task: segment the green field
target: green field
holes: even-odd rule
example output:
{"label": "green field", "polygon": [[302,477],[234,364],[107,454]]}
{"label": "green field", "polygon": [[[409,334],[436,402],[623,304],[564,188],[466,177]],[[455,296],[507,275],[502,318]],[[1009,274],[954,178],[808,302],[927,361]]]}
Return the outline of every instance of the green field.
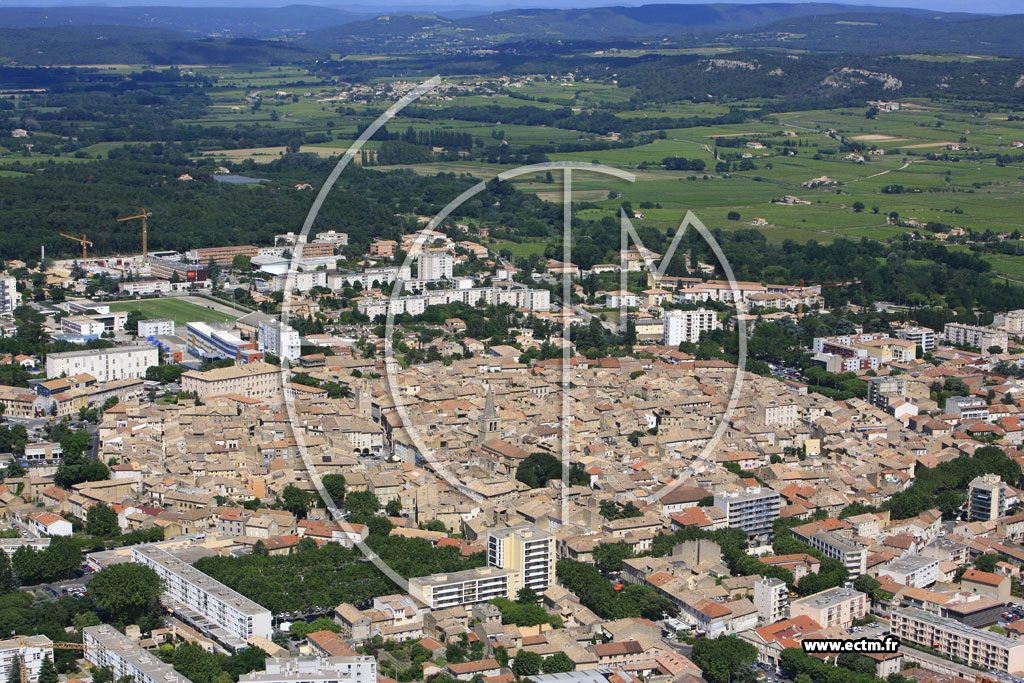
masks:
{"label": "green field", "polygon": [[149,319],[168,318],[173,319],[182,332],[186,322],[225,322],[235,320],[237,316],[227,314],[184,301],[168,298],[124,301],[110,303],[111,311],[128,311],[139,310]]}

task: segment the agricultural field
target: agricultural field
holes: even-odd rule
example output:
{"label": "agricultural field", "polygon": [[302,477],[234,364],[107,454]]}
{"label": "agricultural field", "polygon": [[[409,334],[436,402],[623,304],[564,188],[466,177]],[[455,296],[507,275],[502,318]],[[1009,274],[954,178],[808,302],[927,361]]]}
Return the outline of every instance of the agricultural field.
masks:
{"label": "agricultural field", "polygon": [[218,311],[212,310],[199,305],[173,298],[158,298],[113,302],[109,304],[111,311],[140,311],[149,319],[168,318],[174,320],[179,331],[183,331],[186,323],[191,322],[219,323],[232,321],[239,317]]}
{"label": "agricultural field", "polygon": [[[663,231],[675,228],[690,209],[712,230],[757,229],[776,244],[785,240],[830,242],[840,238],[895,239],[929,222],[1002,235],[1024,230],[1024,162],[998,164],[995,155],[1021,156],[1015,144],[1024,139],[1024,123],[1013,109],[988,110],[968,100],[902,97],[900,110],[869,113],[867,105],[783,111],[735,123],[712,123],[738,112],[749,112],[770,103],[759,96],[725,102],[679,98],[665,102],[645,100],[641,87],[620,85],[616,79],[536,73],[516,76],[514,86],[504,87],[493,74],[446,74],[441,85],[388,122],[386,132],[365,143],[369,164],[391,141],[457,134],[470,141],[452,150],[419,141],[428,158],[373,166],[380,171],[407,169],[422,175],[467,174],[484,181],[508,169],[543,160],[602,164],[634,172],[636,182],[575,170],[573,199],[577,215],[586,220],[618,215],[624,202],[641,214],[633,222]],[[324,158],[343,154],[365,128],[407,88],[427,77],[384,75],[353,84],[296,66],[192,66],[181,69],[185,75],[204,79],[204,107],[181,107],[173,124],[212,131],[245,128],[250,137],[215,132],[187,152],[193,161],[231,166],[274,162],[297,150]],[[9,144],[0,150],[0,177],[17,178],[50,164],[99,160],[140,143],[107,139],[65,153],[52,148],[61,138],[46,133],[31,138],[51,146],[40,153]],[[651,58],[716,54],[725,48],[670,48],[580,55],[585,60],[612,59],[625,65],[643,53]],[[564,202],[557,170],[551,180],[531,175],[510,182],[550,203]],[[606,114],[621,122],[622,132],[607,130],[614,125],[583,130],[557,122],[568,113]],[[941,65],[999,63],[988,56],[905,54],[900,60]],[[999,274],[1022,275],[1017,256],[981,253]],[[652,130],[643,121],[651,118],[703,124]],[[363,54],[345,58],[360,64],[388,63],[382,56]],[[700,170],[678,170],[664,160],[681,156]],[[544,251],[532,243],[508,245],[512,253]],[[106,72],[124,74],[135,70],[130,65],[112,65]],[[38,115],[53,113],[53,107],[39,106]],[[395,65],[415,58],[395,57]],[[96,122],[70,122],[87,128]]]}

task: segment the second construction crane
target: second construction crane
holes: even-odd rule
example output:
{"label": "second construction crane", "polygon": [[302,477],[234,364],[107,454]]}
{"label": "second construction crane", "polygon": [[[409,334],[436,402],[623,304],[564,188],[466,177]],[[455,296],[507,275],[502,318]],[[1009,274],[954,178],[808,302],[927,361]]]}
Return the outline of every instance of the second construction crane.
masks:
{"label": "second construction crane", "polygon": [[84,233],[81,238],[63,233],[58,233],[62,236],[80,243],[82,248],[82,255],[83,265],[87,258],[87,247],[92,247],[93,243],[87,239]]}
{"label": "second construction crane", "polygon": [[141,219],[142,223],[142,254],[144,259],[148,256],[148,238],[147,219],[153,215],[145,209],[142,209],[142,213],[135,215],[117,219],[117,222],[122,222],[137,219]]}

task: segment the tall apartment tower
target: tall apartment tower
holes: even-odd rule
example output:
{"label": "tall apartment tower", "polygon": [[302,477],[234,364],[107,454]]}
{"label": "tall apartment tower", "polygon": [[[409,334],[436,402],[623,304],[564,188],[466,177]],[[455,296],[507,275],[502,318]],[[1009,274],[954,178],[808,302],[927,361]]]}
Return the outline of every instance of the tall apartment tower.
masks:
{"label": "tall apartment tower", "polygon": [[[1015,497],[997,474],[987,474],[975,478],[970,482],[968,492],[968,518],[972,521],[991,521],[1003,516],[1011,504],[1015,501]],[[1014,500],[1010,500],[1011,495]]]}
{"label": "tall apartment tower", "polygon": [[743,492],[715,494],[713,504],[726,513],[728,528],[740,528],[747,532],[753,542],[762,543],[772,539],[774,521],[780,517],[781,497],[777,492],[769,488],[749,487]]}
{"label": "tall apartment tower", "polygon": [[773,577],[763,577],[754,583],[754,604],[758,611],[759,620],[761,624],[773,624],[788,617],[788,590],[784,581]]}
{"label": "tall apartment tower", "polygon": [[516,571],[513,576],[511,593],[515,595],[521,588],[529,588],[537,593],[541,593],[554,583],[555,559],[555,540],[552,534],[542,531],[531,525],[522,525],[492,530],[488,532],[487,543],[487,561],[489,566]]}

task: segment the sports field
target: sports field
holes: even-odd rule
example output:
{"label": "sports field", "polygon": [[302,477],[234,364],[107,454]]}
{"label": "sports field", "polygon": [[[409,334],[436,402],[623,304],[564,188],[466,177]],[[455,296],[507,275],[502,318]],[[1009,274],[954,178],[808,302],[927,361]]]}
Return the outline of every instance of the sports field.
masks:
{"label": "sports field", "polygon": [[220,322],[231,321],[238,317],[221,312],[208,309],[201,306],[184,301],[168,298],[137,300],[114,302],[109,304],[112,311],[126,311],[139,310],[144,313],[147,319],[168,318],[173,319],[180,333],[187,322]]}

